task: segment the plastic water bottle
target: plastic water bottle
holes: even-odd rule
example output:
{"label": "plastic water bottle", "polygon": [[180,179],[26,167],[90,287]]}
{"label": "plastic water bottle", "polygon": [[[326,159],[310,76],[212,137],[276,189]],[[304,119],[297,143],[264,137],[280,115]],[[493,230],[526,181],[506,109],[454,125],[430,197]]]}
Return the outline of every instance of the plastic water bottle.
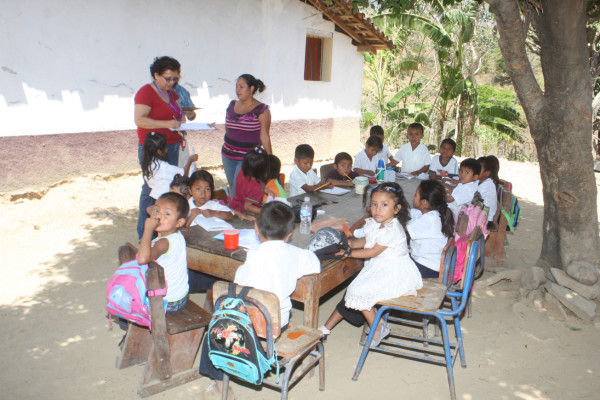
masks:
{"label": "plastic water bottle", "polygon": [[378,183],[380,183],[384,182],[384,178],[385,170],[386,170],[384,161],[381,159],[379,159],[376,174],[376,178]]}
{"label": "plastic water bottle", "polygon": [[310,197],[306,196],[301,206],[300,211],[300,225],[299,230],[301,234],[311,234],[312,209],[312,205],[310,201]]}

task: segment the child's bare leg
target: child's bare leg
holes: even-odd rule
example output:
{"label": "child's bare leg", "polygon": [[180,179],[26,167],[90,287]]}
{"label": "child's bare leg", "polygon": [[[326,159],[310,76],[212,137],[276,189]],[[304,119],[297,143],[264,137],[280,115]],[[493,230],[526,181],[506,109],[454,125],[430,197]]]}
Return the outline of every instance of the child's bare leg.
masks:
{"label": "child's bare leg", "polygon": [[331,315],[326,322],[324,326],[329,330],[332,330],[343,318],[343,316],[336,310],[334,310]]}
{"label": "child's bare leg", "polygon": [[[375,307],[374,307],[369,310],[363,310],[362,312],[371,330],[373,329],[372,325],[374,321],[377,312]],[[373,340],[377,339],[379,336],[381,327],[383,323],[383,320],[380,320],[374,335]]]}

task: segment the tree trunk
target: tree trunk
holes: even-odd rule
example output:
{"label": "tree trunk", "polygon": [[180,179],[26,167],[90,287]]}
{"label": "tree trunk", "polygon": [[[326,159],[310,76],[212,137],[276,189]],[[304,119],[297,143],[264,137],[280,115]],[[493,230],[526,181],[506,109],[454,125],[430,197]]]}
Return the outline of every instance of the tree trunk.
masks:
{"label": "tree trunk", "polygon": [[592,145],[592,93],[586,37],[586,0],[546,0],[541,2],[541,9],[530,12],[539,36],[541,48],[541,62],[545,85],[544,92],[537,84],[525,51],[525,29],[521,19],[517,1],[487,0],[496,18],[500,35],[499,44],[509,73],[520,101],[524,109],[537,150],[543,187],[544,215],[542,230],[543,239],[541,253],[538,264],[544,267],[566,268],[572,261],[586,261],[598,267],[600,259],[599,251],[598,220],[596,201],[597,191],[593,168]]}

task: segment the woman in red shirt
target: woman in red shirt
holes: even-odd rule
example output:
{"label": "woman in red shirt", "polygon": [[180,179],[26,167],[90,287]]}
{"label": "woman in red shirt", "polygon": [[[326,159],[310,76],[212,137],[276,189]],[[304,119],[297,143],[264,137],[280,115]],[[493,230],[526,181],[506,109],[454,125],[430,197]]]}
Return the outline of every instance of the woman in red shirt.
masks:
{"label": "woman in red shirt", "polygon": [[[177,102],[178,96],[173,89],[180,74],[180,64],[176,59],[166,56],[155,58],[150,67],[152,82],[139,89],[134,98],[135,103],[134,116],[139,141],[138,146],[138,159],[141,165],[144,141],[148,133],[154,132],[166,135],[168,147],[168,162],[173,165],[178,166],[179,149],[181,137],[177,131],[170,131],[179,127],[185,118],[181,108]],[[148,185],[144,182],[140,196],[139,205],[139,216],[137,229],[140,239],[143,233],[144,223],[147,217],[146,208],[152,205],[152,200],[149,195],[150,191]]]}

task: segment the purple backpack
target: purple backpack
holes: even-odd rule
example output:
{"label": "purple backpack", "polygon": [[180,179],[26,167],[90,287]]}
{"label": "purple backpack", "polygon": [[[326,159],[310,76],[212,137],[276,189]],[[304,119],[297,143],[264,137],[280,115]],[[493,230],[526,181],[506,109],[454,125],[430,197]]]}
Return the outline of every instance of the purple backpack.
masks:
{"label": "purple backpack", "polygon": [[148,296],[166,295],[167,288],[156,290],[151,293],[148,293],[146,282],[146,274],[148,267],[146,264],[140,266],[137,260],[132,260],[121,265],[116,271],[108,283],[106,288],[107,300],[106,310],[112,315],[126,319],[139,325],[151,328],[150,313],[150,308]]}

